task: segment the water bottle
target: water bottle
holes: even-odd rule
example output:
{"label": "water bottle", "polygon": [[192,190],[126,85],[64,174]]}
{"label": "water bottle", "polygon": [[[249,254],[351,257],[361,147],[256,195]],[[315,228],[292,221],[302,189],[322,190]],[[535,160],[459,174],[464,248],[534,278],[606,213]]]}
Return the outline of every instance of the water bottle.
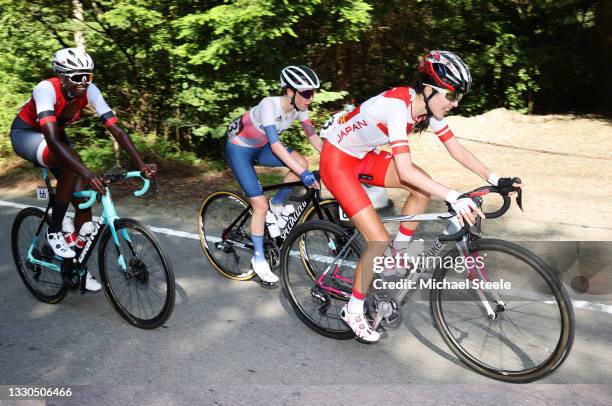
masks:
{"label": "water bottle", "polygon": [[280,211],[279,216],[277,222],[278,228],[282,229],[286,226],[289,220],[289,218],[295,211],[294,207],[292,205],[288,204],[289,205],[284,205]]}
{"label": "water bottle", "polygon": [[268,230],[271,237],[274,238],[278,237],[280,234],[280,230],[277,224],[277,219],[275,215],[270,211],[268,211],[266,215],[266,225]]}
{"label": "water bottle", "polygon": [[72,218],[65,216],[62,222],[62,230],[65,240],[69,247],[74,247],[77,239],[73,222]]}
{"label": "water bottle", "polygon": [[88,237],[91,233],[93,233],[94,228],[94,224],[90,221],[83,223],[79,232],[78,238],[76,242],[76,247],[80,249],[82,249],[86,244]]}

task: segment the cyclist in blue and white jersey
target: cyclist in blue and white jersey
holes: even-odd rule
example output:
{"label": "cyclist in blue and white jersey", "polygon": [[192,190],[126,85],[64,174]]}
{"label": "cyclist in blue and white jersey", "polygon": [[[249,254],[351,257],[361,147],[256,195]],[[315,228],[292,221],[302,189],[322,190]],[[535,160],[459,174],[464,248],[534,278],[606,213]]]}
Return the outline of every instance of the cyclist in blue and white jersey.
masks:
{"label": "cyclist in blue and white jersey", "polygon": [[280,189],[269,205],[257,176],[254,166],[259,165],[271,167],[286,167],[290,169],[284,179],[285,182],[302,181],[306,186],[318,188],[319,185],[315,177],[308,169],[308,162],[299,152],[284,146],[280,141],[279,134],[289,128],[297,118],[310,142],[317,151],[321,151],[322,143],[309,118],[308,108],[320,86],[319,80],[314,71],[305,66],[288,66],[281,70],[280,84],[282,88],[281,96],[264,97],[260,103],[230,124],[227,132],[228,138],[225,147],[226,159],[241,187],[250,200],[253,210],[250,227],[251,237],[254,247],[254,254],[251,260],[252,269],[264,283],[276,283],[279,279],[271,270],[265,258],[263,246],[263,239],[267,213],[269,208],[275,213],[280,213],[291,190],[287,188]]}

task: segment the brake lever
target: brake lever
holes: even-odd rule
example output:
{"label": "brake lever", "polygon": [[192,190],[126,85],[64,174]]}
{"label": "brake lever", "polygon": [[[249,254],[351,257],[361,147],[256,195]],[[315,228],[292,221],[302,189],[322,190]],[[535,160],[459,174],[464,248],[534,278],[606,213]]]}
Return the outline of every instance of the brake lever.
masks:
{"label": "brake lever", "polygon": [[[524,211],[522,205],[522,188],[515,188],[515,189],[517,192],[516,202],[521,211]],[[513,183],[522,183],[520,179],[521,178],[516,177],[512,179]]]}
{"label": "brake lever", "polygon": [[[476,217],[476,221],[474,226],[474,230],[477,235],[481,237],[483,236],[482,229],[482,219],[481,217],[477,215]],[[479,209],[482,210],[483,199],[480,195],[473,198]],[[485,194],[484,192],[483,195],[488,193],[488,190]]]}

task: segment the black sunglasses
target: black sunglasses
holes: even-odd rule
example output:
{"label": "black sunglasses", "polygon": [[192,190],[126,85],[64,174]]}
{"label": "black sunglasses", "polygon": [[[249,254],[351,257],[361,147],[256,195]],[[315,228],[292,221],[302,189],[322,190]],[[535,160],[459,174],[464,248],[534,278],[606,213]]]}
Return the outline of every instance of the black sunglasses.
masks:
{"label": "black sunglasses", "polygon": [[312,89],[308,90],[297,91],[298,94],[305,99],[309,99],[313,97],[315,93],[316,90]]}

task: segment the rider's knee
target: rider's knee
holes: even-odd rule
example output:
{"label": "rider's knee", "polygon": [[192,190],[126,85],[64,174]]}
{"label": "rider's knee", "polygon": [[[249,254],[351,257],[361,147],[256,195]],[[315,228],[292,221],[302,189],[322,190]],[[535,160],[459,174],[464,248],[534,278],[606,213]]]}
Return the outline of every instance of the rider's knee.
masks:
{"label": "rider's knee", "polygon": [[430,194],[427,193],[415,192],[413,195],[416,201],[421,205],[425,205],[425,206],[429,203],[430,199]]}
{"label": "rider's knee", "polygon": [[259,214],[268,212],[269,206],[266,198],[263,199],[254,199],[251,204],[254,212]]}

